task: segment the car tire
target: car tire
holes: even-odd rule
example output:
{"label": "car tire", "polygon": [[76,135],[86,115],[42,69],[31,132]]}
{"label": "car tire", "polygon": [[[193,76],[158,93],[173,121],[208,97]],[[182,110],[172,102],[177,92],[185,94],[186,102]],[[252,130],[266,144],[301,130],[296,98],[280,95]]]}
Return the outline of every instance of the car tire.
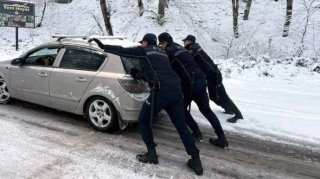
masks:
{"label": "car tire", "polygon": [[103,132],[110,132],[114,130],[116,128],[118,120],[117,117],[117,112],[113,105],[110,101],[103,97],[94,97],[87,103],[86,110],[85,114],[88,121],[93,128],[98,131]]}
{"label": "car tire", "polygon": [[7,85],[3,78],[1,76],[0,79],[0,104],[6,104],[11,100],[10,95],[8,90]]}

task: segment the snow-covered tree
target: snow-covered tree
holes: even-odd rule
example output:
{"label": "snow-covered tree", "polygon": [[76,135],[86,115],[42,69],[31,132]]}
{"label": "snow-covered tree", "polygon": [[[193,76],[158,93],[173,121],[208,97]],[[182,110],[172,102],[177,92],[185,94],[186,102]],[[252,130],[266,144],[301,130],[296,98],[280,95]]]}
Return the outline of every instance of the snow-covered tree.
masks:
{"label": "snow-covered tree", "polygon": [[163,19],[165,15],[165,11],[166,3],[168,1],[164,0],[159,0],[158,11],[158,19],[159,25],[161,25],[162,27],[163,23]]}
{"label": "snow-covered tree", "polygon": [[104,20],[106,29],[109,35],[111,36],[113,35],[113,31],[110,20],[111,18],[110,8],[109,4],[107,8],[107,5],[106,0],[100,0],[100,4],[102,13]]}
{"label": "snow-covered tree", "polygon": [[144,12],[144,8],[142,0],[138,0],[139,13],[141,17],[142,16]]}
{"label": "snow-covered tree", "polygon": [[289,35],[289,29],[291,21],[292,15],[292,10],[293,0],[287,0],[286,16],[286,18],[284,26],[283,35],[281,36],[286,37]]}
{"label": "snow-covered tree", "polygon": [[246,5],[244,13],[243,20],[248,20],[250,10],[252,2],[252,0],[247,0],[246,3]]}
{"label": "snow-covered tree", "polygon": [[238,16],[239,4],[239,0],[232,0],[233,17],[233,25],[234,35],[237,39],[239,37],[238,26]]}

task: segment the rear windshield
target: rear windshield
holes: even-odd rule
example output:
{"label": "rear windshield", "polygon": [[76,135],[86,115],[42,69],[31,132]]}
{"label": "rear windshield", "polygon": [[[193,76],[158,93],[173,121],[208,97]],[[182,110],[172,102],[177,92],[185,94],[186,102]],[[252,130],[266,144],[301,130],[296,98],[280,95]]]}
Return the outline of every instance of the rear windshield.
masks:
{"label": "rear windshield", "polygon": [[129,74],[131,69],[131,68],[135,68],[139,70],[140,72],[141,70],[141,64],[139,59],[131,58],[121,57],[121,60],[124,67],[126,73]]}

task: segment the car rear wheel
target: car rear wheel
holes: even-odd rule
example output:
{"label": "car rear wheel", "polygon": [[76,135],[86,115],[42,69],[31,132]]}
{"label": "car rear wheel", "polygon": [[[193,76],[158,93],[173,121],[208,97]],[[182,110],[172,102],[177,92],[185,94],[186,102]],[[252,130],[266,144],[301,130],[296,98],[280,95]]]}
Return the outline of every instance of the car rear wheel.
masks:
{"label": "car rear wheel", "polygon": [[5,104],[9,102],[11,98],[10,97],[10,96],[7,86],[6,82],[4,81],[2,77],[0,77],[0,104]]}
{"label": "car rear wheel", "polygon": [[86,117],[91,126],[96,130],[102,132],[109,132],[113,130],[116,126],[118,120],[117,119],[117,114],[115,109],[112,103],[106,99],[102,97],[94,97],[87,103],[86,112]]}

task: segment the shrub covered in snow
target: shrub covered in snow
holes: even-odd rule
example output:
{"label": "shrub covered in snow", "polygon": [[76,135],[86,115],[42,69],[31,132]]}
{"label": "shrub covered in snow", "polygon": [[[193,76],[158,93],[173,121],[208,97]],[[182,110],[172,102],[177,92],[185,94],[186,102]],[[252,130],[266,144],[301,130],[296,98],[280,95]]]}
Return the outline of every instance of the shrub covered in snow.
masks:
{"label": "shrub covered in snow", "polygon": [[315,72],[320,73],[320,59],[312,58],[305,58],[301,57],[293,58],[295,57],[276,59],[272,59],[267,56],[251,56],[247,57],[243,56],[237,57],[224,60],[222,59],[218,60],[214,60],[217,64],[219,68],[226,77],[230,77],[234,75],[249,73],[257,76],[274,77],[293,77],[298,75],[301,73],[311,73]]}

